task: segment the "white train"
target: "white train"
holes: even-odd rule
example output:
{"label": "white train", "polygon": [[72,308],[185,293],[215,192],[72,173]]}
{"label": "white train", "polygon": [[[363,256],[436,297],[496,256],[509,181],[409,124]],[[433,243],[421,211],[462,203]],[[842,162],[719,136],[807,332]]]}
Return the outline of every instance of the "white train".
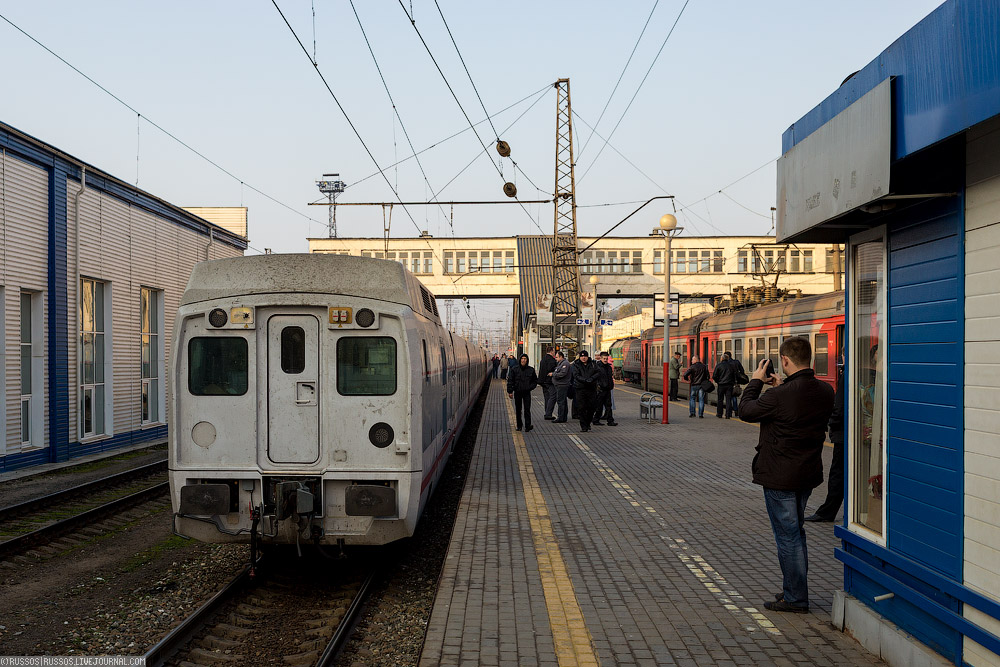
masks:
{"label": "white train", "polygon": [[390,261],[332,254],[273,254],[203,262],[195,266],[176,317],[172,354],[169,474],[176,532],[207,542],[240,542],[342,544],[384,544],[411,535],[487,376],[487,352],[442,328],[433,295],[402,265]]}

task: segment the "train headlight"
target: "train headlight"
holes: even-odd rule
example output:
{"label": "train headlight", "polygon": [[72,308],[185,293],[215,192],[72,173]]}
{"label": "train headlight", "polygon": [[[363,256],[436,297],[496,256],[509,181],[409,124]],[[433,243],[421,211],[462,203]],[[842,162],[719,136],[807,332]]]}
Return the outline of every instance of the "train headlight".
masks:
{"label": "train headlight", "polygon": [[375,315],[373,311],[367,308],[362,308],[355,315],[355,322],[358,326],[366,328],[372,326],[375,321]]}
{"label": "train headlight", "polygon": [[380,422],[373,425],[369,431],[369,439],[372,444],[380,448],[384,448],[390,445],[394,439],[394,431],[388,424]]}
{"label": "train headlight", "polygon": [[224,327],[228,321],[228,316],[225,310],[218,308],[211,310],[208,316],[209,323],[214,327]]}

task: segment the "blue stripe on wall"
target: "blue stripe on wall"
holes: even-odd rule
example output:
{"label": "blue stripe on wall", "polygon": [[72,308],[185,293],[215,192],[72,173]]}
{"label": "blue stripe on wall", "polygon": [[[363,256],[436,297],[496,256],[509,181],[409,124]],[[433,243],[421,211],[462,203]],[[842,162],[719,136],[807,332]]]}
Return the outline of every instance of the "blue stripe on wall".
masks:
{"label": "blue stripe on wall", "polygon": [[962,582],[963,546],[963,368],[964,286],[962,280],[962,199],[957,197],[938,200],[924,206],[919,213],[909,212],[903,224],[888,225],[889,258],[888,451],[887,473],[888,505],[888,547],[957,581]]}

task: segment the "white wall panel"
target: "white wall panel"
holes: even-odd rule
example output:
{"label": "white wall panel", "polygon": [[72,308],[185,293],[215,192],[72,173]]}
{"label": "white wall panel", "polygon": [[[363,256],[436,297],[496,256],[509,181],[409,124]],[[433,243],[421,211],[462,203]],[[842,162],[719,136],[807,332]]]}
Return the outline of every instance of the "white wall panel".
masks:
{"label": "white wall panel", "polygon": [[[1000,118],[975,128],[968,133],[965,252],[966,330],[965,403],[965,467],[964,584],[990,598],[1000,602],[1000,434],[1000,308],[997,287],[1000,282],[1000,135]],[[999,656],[966,639],[963,660],[976,665],[1000,664]],[[1000,635],[1000,622],[965,606],[965,616],[990,632]]]}
{"label": "white wall panel", "polygon": [[[20,290],[25,289],[42,293],[44,303],[47,284],[48,207],[48,175],[45,170],[3,153],[0,186],[0,224],[2,228],[2,273],[0,281],[4,287],[3,294],[4,331],[5,397],[4,404],[6,433],[1,434],[5,447],[2,454],[13,454],[21,451],[20,432],[20,356],[18,352],[20,341]],[[44,414],[45,442],[47,442],[48,405],[46,385],[37,392],[45,401]],[[36,333],[37,343],[46,349],[47,313],[44,313],[42,330]],[[47,378],[47,356],[43,362],[43,375]]]}
{"label": "white wall panel", "polygon": [[[108,396],[113,396],[113,433],[123,433],[141,429],[141,374],[140,289],[146,287],[161,290],[163,298],[163,355],[160,377],[166,382],[174,317],[193,265],[205,258],[209,237],[165,220],[147,211],[106,194],[88,190],[81,200],[80,275],[105,281],[111,284],[113,369],[107,385]],[[72,350],[73,361],[70,384],[76,388],[78,382],[75,361],[79,330],[74,314]],[[215,243],[212,250],[213,256],[229,257],[241,255],[240,251],[227,245]],[[78,280],[71,265],[68,272],[71,303],[78,307],[76,292]],[[78,406],[74,396],[71,420],[75,435]],[[167,397],[161,415],[165,420],[170,388],[166,385]],[[70,229],[71,258],[74,235],[72,219]],[[72,181],[68,187],[72,193],[79,186]],[[68,216],[73,215],[71,204]]]}

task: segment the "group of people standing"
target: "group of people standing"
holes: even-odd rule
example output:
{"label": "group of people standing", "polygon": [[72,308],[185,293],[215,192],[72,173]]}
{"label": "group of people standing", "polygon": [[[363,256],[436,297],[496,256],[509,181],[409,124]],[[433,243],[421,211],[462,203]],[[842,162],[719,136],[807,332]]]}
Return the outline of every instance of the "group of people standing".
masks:
{"label": "group of people standing", "polygon": [[[742,392],[740,385],[749,384],[749,379],[741,362],[733,358],[730,352],[725,352],[710,374],[707,367],[696,354],[692,358],[692,362],[682,377],[689,382],[689,417],[696,417],[703,418],[708,392],[717,391],[717,418],[730,419],[738,409],[738,398]],[[681,365],[681,354],[675,351],[670,363],[670,400],[677,400],[677,386]]]}
{"label": "group of people standing", "polygon": [[490,376],[494,379],[506,379],[508,374],[509,367],[509,363],[512,358],[503,353],[502,355],[498,355],[494,354],[490,361]]}
{"label": "group of people standing", "polygon": [[572,418],[579,419],[582,432],[590,431],[591,425],[618,425],[613,416],[614,400],[613,393],[614,385],[613,368],[609,353],[601,352],[599,360],[591,360],[587,351],[581,351],[577,359],[572,363],[567,360],[563,351],[549,348],[541,361],[537,372],[530,364],[527,354],[521,354],[517,364],[508,366],[507,377],[507,393],[515,401],[516,430],[531,431],[530,393],[539,385],[543,387],[544,419],[566,424],[570,411],[568,402],[572,400]]}

